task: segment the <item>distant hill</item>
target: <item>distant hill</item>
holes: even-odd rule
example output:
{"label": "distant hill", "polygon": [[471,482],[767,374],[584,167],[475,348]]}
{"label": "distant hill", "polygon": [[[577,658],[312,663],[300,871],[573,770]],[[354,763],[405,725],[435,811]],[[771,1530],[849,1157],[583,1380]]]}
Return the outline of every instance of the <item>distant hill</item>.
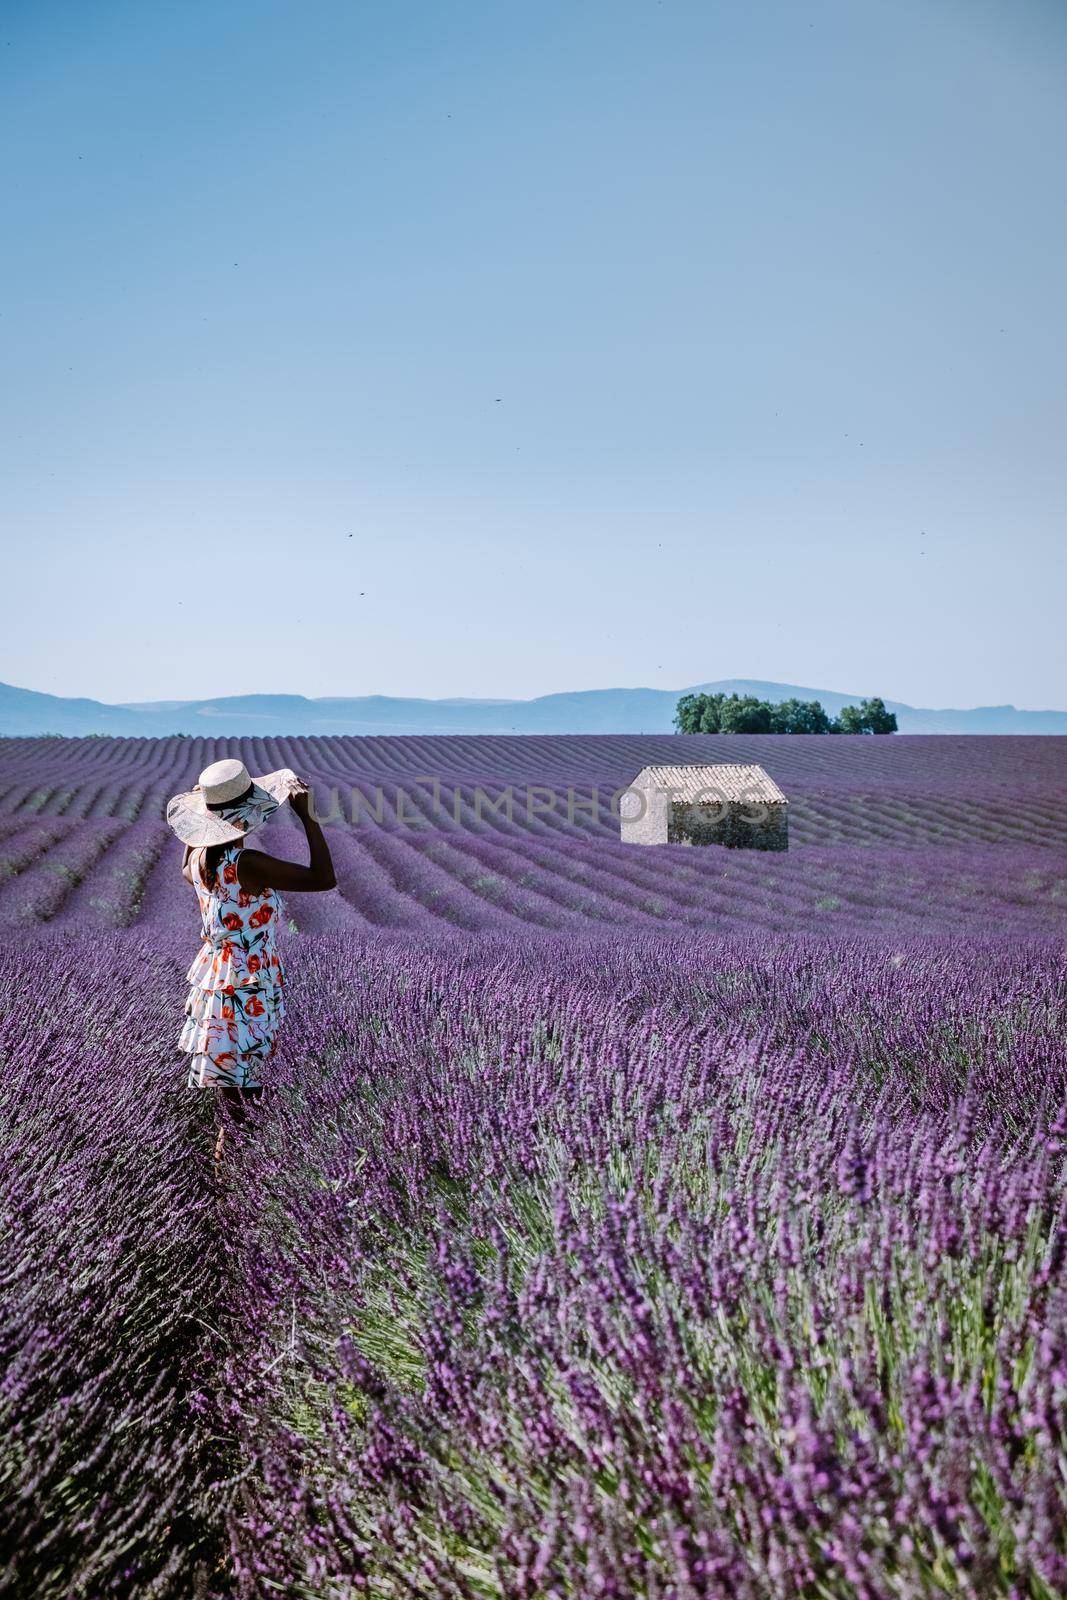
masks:
{"label": "distant hill", "polygon": [[[831,715],[865,696],[760,680],[727,679],[671,691],[646,688],[617,688],[557,693],[526,700],[452,698],[437,700],[383,696],[306,698],[298,695],[246,695],[187,701],[176,700],[112,705],[85,698],[64,698],[0,683],[0,735],[37,735],[48,733],[81,736],[95,733],[159,736],[180,733],[230,736],[256,734],[593,734],[670,733],[677,699],[686,692],[737,692],[775,701],[793,697],[820,701]],[[925,709],[887,700],[902,733],[1003,734],[1067,734],[1067,711],[1020,711],[1010,705],[964,709]]]}

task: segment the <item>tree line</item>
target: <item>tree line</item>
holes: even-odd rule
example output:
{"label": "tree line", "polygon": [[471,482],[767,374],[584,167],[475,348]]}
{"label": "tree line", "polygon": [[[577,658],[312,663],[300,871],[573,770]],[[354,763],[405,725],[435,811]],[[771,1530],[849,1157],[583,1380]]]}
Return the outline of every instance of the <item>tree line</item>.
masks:
{"label": "tree line", "polygon": [[846,705],[837,717],[831,717],[819,701],[802,702],[794,698],[776,703],[734,693],[728,696],[721,693],[693,693],[682,696],[677,706],[673,724],[679,733],[747,734],[888,734],[897,732],[896,714],[888,711],[881,697],[865,698],[859,706]]}

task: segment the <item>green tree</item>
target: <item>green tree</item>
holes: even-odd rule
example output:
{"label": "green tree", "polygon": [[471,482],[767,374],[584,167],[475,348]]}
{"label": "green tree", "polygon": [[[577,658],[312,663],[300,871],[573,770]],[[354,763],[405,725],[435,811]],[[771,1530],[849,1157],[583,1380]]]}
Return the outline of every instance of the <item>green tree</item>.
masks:
{"label": "green tree", "polygon": [[843,707],[837,719],[837,731],[843,734],[862,734],[867,732],[862,711],[858,706],[847,705]]}
{"label": "green tree", "polygon": [[722,693],[711,695],[704,693],[693,693],[680,697],[673,722],[676,730],[681,733],[717,733],[721,731],[721,710],[725,697]]}
{"label": "green tree", "polygon": [[897,720],[895,714],[887,711],[883,700],[879,696],[861,701],[860,707],[852,706],[843,707],[838,720],[836,731],[847,734],[888,734],[897,732]]}
{"label": "green tree", "polygon": [[787,734],[825,734],[831,732],[831,719],[819,701],[801,702],[794,698],[773,706],[773,732]]}
{"label": "green tree", "polygon": [[773,731],[773,709],[770,703],[751,696],[740,696],[735,693],[724,700],[721,710],[720,721],[721,732],[725,734],[756,733],[768,733]]}
{"label": "green tree", "polygon": [[859,706],[844,706],[838,718],[832,720],[819,701],[801,702],[794,698],[775,704],[751,696],[692,693],[680,697],[673,725],[679,733],[730,734],[884,734],[897,732],[896,715],[887,711],[883,700],[878,697],[863,700]]}
{"label": "green tree", "polygon": [[883,701],[879,696],[862,701],[861,708],[870,732],[875,735],[891,734],[897,732],[897,721],[895,713],[888,712]]}
{"label": "green tree", "polygon": [[705,734],[716,734],[722,732],[722,709],[725,699],[724,693],[703,696],[704,705],[700,717],[698,731]]}
{"label": "green tree", "polygon": [[676,731],[680,733],[695,733],[700,731],[700,719],[704,704],[708,699],[708,695],[691,693],[683,696],[678,701],[673,722]]}

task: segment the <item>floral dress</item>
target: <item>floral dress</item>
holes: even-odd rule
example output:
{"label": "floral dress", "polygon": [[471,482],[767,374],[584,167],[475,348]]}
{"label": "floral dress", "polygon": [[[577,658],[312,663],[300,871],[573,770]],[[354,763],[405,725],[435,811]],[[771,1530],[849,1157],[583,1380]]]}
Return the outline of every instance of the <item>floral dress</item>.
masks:
{"label": "floral dress", "polygon": [[214,887],[206,888],[201,879],[202,851],[193,851],[190,863],[202,917],[203,943],[188,972],[189,991],[178,1049],[191,1055],[187,1087],[262,1087],[260,1068],[275,1052],[277,1030],[285,1015],[284,976],[274,940],[281,914],[281,897],[270,887],[255,896],[240,888],[236,862],[244,843],[235,840],[220,855]]}

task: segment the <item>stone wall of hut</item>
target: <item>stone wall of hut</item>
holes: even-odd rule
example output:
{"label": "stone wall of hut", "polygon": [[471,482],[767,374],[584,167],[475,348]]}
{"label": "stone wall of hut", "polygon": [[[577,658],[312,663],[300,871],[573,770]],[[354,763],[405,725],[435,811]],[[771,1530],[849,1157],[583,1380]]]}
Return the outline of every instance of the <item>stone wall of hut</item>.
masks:
{"label": "stone wall of hut", "polygon": [[674,802],[669,807],[667,823],[667,842],[697,845],[716,844],[728,847],[764,850],[786,850],[788,846],[788,807],[781,803],[758,802],[705,804]]}

